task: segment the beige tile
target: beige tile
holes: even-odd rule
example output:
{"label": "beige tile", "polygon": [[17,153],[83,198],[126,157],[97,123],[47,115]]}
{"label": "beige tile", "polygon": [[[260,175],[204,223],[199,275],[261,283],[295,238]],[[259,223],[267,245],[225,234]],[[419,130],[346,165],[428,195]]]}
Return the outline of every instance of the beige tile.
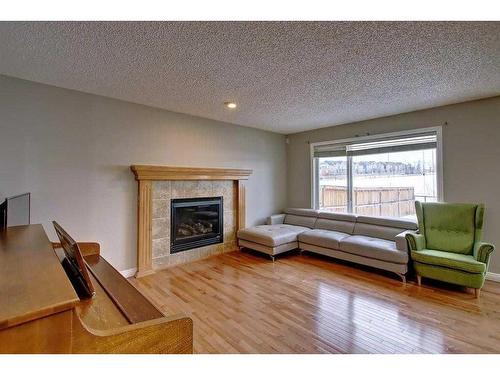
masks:
{"label": "beige tile", "polygon": [[153,181],[152,186],[152,198],[155,199],[170,199],[171,197],[171,181]]}
{"label": "beige tile", "polygon": [[214,245],[207,246],[206,249],[208,256],[212,256],[212,255],[216,254],[217,247],[218,246],[214,244]]}
{"label": "beige tile", "polygon": [[211,181],[199,181],[197,186],[198,192],[197,190],[198,197],[212,197],[214,196],[213,187],[213,182]]}
{"label": "beige tile", "polygon": [[166,255],[168,256],[164,256],[156,258],[153,259],[153,268],[164,268],[170,265],[170,256]]}
{"label": "beige tile", "polygon": [[169,236],[164,238],[154,239],[152,241],[152,254],[153,258],[156,258],[165,256],[170,254],[170,240]]}
{"label": "beige tile", "polygon": [[226,242],[232,239],[233,237],[234,239],[236,226],[235,225],[235,220],[234,216],[232,212],[224,212],[224,242]]}
{"label": "beige tile", "polygon": [[228,196],[233,195],[233,188],[234,184],[233,181],[214,181],[213,184],[214,188],[214,193],[218,195],[224,196]]}
{"label": "beige tile", "polygon": [[224,237],[224,243],[226,243],[235,242],[237,237],[236,238],[236,233],[234,230],[233,232]]}
{"label": "beige tile", "polygon": [[234,221],[235,223],[233,212],[231,211],[225,211],[223,213],[224,229],[228,228],[229,229],[234,227],[235,226]]}
{"label": "beige tile", "polygon": [[213,196],[213,181],[172,181],[172,198],[182,198],[205,197],[209,197]]}
{"label": "beige tile", "polygon": [[220,184],[224,181],[213,181],[213,192],[214,196],[221,196],[225,195],[223,194],[224,190],[222,184]]}
{"label": "beige tile", "polygon": [[232,196],[223,196],[223,207],[225,212],[230,212],[234,210],[234,202]]}
{"label": "beige tile", "polygon": [[152,217],[153,219],[160,218],[166,218],[170,219],[171,200],[169,199],[153,199],[152,202]]}
{"label": "beige tile", "polygon": [[152,238],[155,239],[170,237],[170,220],[168,219],[163,218],[160,218],[156,219],[152,219]]}
{"label": "beige tile", "polygon": [[184,263],[191,262],[196,260],[196,255],[198,251],[197,250],[199,249],[191,249],[184,252],[183,253],[183,261]]}
{"label": "beige tile", "polygon": [[224,243],[224,252],[230,252],[238,249],[237,248],[236,242],[234,239],[233,241],[229,241]]}
{"label": "beige tile", "polygon": [[177,253],[170,255],[169,265],[176,265],[181,263],[182,255],[182,253]]}
{"label": "beige tile", "polygon": [[224,244],[222,243],[220,244],[215,245],[215,253],[218,254],[222,254],[224,250]]}
{"label": "beige tile", "polygon": [[188,198],[189,196],[189,192],[193,190],[196,182],[194,181],[172,181],[172,198]]}
{"label": "beige tile", "polygon": [[200,249],[195,249],[198,251],[193,252],[193,256],[190,261],[196,261],[202,259],[206,257],[205,254],[205,250],[202,248],[198,248]]}

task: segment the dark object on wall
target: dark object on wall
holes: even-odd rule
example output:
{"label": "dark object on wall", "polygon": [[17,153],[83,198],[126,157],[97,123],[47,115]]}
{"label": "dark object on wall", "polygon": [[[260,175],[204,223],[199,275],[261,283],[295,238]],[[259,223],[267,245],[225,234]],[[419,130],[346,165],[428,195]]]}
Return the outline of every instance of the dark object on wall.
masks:
{"label": "dark object on wall", "polygon": [[0,230],[3,230],[9,227],[21,225],[30,225],[30,193],[25,193],[15,196],[6,198],[4,202],[0,204]]}

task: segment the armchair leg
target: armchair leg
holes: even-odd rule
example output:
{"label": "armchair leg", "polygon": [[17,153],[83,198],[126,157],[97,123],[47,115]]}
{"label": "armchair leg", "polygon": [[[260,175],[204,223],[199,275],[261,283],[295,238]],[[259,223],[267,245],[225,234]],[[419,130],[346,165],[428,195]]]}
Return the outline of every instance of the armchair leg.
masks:
{"label": "armchair leg", "polygon": [[405,274],[397,273],[396,273],[401,279],[403,283],[406,283],[406,276]]}
{"label": "armchair leg", "polygon": [[422,277],[419,275],[417,275],[417,282],[418,286],[421,286],[421,281]]}
{"label": "armchair leg", "polygon": [[480,296],[480,289],[478,288],[476,288],[474,289],[475,293],[475,297],[477,300]]}
{"label": "armchair leg", "polygon": [[273,263],[275,262],[275,257],[272,255],[270,255],[270,257]]}

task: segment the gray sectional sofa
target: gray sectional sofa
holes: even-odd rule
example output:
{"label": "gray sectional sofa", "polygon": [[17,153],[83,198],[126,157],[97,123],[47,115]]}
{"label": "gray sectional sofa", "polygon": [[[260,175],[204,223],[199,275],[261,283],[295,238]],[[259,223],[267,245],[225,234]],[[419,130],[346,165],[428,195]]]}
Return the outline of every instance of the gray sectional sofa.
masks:
{"label": "gray sectional sofa", "polygon": [[292,209],[286,209],[284,214],[270,216],[266,224],[239,230],[237,234],[238,246],[253,249],[270,255],[273,260],[275,255],[298,248],[302,251],[308,251],[390,271],[399,275],[404,282],[408,269],[409,256],[405,235],[408,230],[413,231],[417,230],[417,224],[414,220],[364,216],[359,215],[325,212],[309,209]]}

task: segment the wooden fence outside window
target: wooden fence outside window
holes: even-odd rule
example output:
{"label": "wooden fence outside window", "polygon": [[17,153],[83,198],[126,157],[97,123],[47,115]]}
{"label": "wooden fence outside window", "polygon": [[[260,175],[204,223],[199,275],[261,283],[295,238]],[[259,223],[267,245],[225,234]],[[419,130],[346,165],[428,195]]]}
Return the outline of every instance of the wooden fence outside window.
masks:
{"label": "wooden fence outside window", "polygon": [[[356,187],[353,191],[353,211],[357,214],[373,216],[384,216],[401,217],[415,214],[415,209],[414,204],[415,200],[414,187]],[[348,198],[347,187],[342,187],[325,185],[320,187],[320,194],[319,198],[320,204],[320,209],[325,210],[339,212],[347,212]]]}

